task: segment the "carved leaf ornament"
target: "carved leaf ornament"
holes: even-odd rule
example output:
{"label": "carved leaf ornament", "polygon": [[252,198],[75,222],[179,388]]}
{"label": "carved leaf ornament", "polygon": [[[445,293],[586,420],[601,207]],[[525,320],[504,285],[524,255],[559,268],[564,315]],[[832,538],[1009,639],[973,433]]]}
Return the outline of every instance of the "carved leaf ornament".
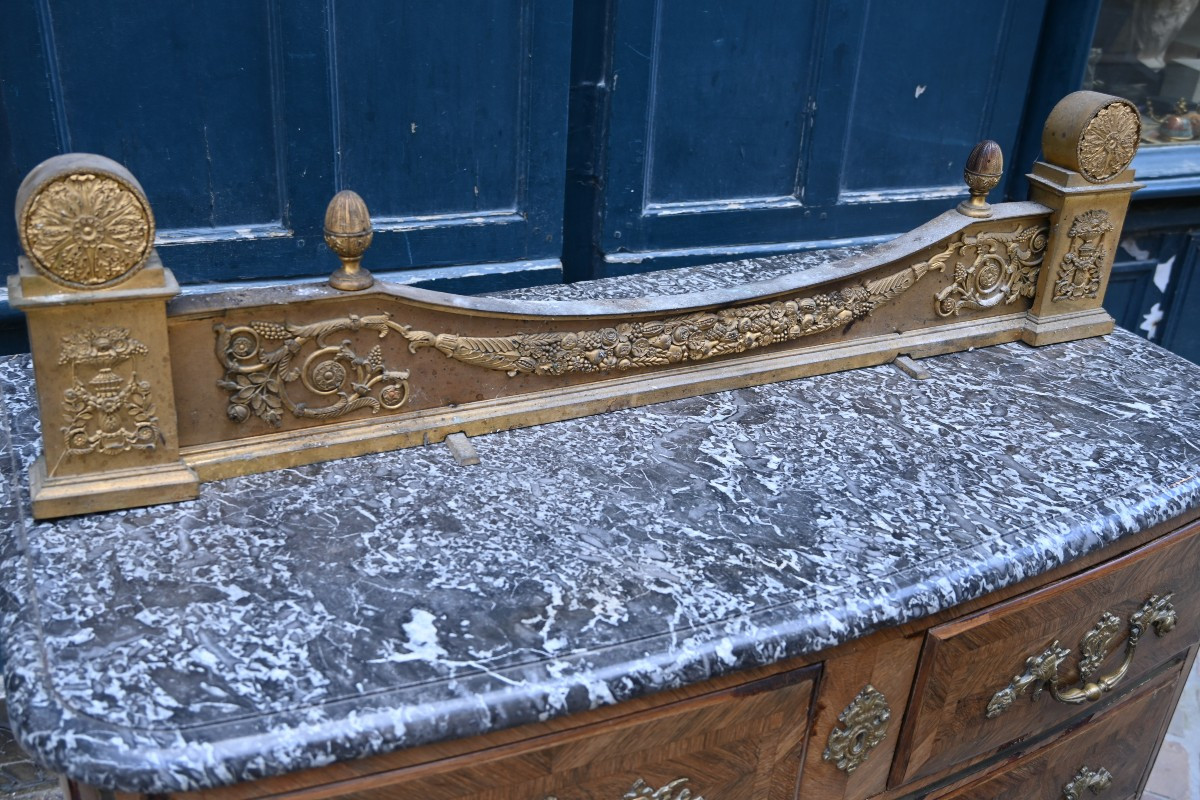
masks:
{"label": "carved leaf ornament", "polygon": [[1097,297],[1100,288],[1102,268],[1108,258],[1108,251],[1104,244],[1105,236],[1114,229],[1107,210],[1097,209],[1082,213],[1074,219],[1068,231],[1071,247],[1060,264],[1056,274],[1052,298],[1053,302]]}
{"label": "carved leaf ornament", "polygon": [[936,307],[940,316],[957,316],[964,310],[983,310],[1015,302],[1019,297],[1033,298],[1046,246],[1048,229],[1044,226],[1032,226],[1010,232],[987,231],[974,235],[963,235],[957,244],[956,253],[973,257],[957,261],[954,270],[954,282],[936,295]]}
{"label": "carved leaf ornament", "polygon": [[424,347],[434,348],[454,360],[508,373],[557,376],[575,373],[591,373],[669,365],[743,352],[828,331],[863,319],[876,308],[906,291],[931,269],[943,270],[953,246],[937,256],[885,277],[831,292],[793,299],[687,314],[660,320],[626,323],[600,329],[561,333],[525,334],[485,338],[432,333],[399,326],[412,351]]}
{"label": "carved leaf ornament", "polygon": [[[387,314],[362,317],[354,316],[297,326],[268,322],[256,322],[232,328],[217,324],[217,354],[227,371],[218,385],[231,393],[226,413],[234,422],[242,422],[254,415],[277,427],[282,424],[281,409],[286,408],[298,418],[332,419],[361,408],[396,410],[407,402],[409,371],[388,370],[383,363],[382,348],[377,344],[361,357],[348,340],[333,342],[329,336],[343,331],[376,330],[380,339],[396,328]],[[293,400],[287,388],[298,381],[307,391],[329,402],[315,406]],[[311,344],[312,349],[301,357],[301,351]]]}
{"label": "carved leaf ornament", "polygon": [[831,763],[838,769],[848,774],[852,773],[868,759],[871,751],[885,740],[891,715],[890,707],[884,695],[868,683],[837,717],[841,727],[833,728],[830,732],[826,748],[823,753],[823,760]]}

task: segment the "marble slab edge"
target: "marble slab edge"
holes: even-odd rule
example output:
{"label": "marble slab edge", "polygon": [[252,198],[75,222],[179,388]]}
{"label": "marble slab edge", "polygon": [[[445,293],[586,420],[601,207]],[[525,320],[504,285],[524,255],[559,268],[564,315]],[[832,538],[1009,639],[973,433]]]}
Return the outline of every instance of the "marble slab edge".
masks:
{"label": "marble slab edge", "polygon": [[[606,705],[748,668],[817,652],[887,627],[913,621],[1042,573],[1157,524],[1194,517],[1200,508],[1200,474],[1180,470],[1134,485],[1090,508],[962,550],[955,559],[922,564],[864,587],[852,603],[841,597],[820,614],[785,605],[689,630],[686,636],[663,635],[457,680],[453,689],[444,681],[315,706],[302,713],[291,712],[168,731],[135,730],[101,722],[63,706],[48,683],[42,659],[23,524],[18,517],[16,535],[5,540],[3,587],[6,656],[5,685],[20,745],[46,766],[89,784],[122,791],[160,793],[216,787],[439,741],[466,737]],[[6,464],[7,482],[20,480]]]}

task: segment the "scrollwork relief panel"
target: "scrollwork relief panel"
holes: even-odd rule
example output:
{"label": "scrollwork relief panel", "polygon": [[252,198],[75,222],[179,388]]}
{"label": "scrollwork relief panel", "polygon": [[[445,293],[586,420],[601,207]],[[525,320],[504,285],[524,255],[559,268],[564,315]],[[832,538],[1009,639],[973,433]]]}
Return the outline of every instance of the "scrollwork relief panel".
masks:
{"label": "scrollwork relief panel", "polygon": [[429,348],[461,363],[514,376],[559,376],[606,373],[695,362],[745,352],[846,328],[901,296],[931,271],[953,270],[955,282],[937,295],[937,311],[943,316],[956,315],[966,309],[985,309],[1032,295],[1045,246],[1045,226],[1032,225],[1009,230],[960,235],[934,255],[881,277],[803,296],[581,330],[475,336],[421,330],[393,319],[391,314],[352,315],[301,325],[275,321],[253,321],[233,327],[217,324],[217,356],[226,371],[218,385],[229,393],[227,416],[237,424],[256,416],[279,428],[285,411],[298,418],[333,419],[367,407],[372,413],[399,409],[409,398],[409,371],[387,367],[379,343],[362,355],[351,338],[338,341],[333,334],[375,330],[381,339],[393,333],[405,339],[410,353]]}
{"label": "scrollwork relief panel", "polygon": [[[294,325],[256,321],[231,328],[217,324],[217,356],[225,367],[225,375],[217,384],[230,393],[227,409],[228,418],[239,423],[254,415],[279,428],[284,408],[297,418],[332,419],[365,407],[376,413],[381,409],[396,410],[405,404],[409,395],[408,370],[391,370],[384,364],[382,347],[377,344],[361,356],[348,338],[338,342],[330,340],[331,334],[364,330],[377,331],[380,339],[399,327],[385,314],[361,317],[354,315],[306,325]],[[298,384],[321,400],[315,405],[294,399],[289,390]]]}
{"label": "scrollwork relief panel", "polygon": [[1036,291],[1038,278],[1046,247],[1048,229],[1044,226],[1030,226],[1009,232],[987,231],[971,235],[964,234],[958,242],[955,253],[965,257],[955,262],[953,283],[936,294],[935,303],[938,314],[944,317],[960,315],[964,310],[984,310],[1015,302],[1019,298],[1032,298]]}

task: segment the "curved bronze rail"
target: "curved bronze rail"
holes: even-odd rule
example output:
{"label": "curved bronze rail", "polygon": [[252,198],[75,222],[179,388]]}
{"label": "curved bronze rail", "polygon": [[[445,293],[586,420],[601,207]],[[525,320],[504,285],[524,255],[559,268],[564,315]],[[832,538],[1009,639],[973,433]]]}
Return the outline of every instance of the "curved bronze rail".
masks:
{"label": "curved bronze rail", "polygon": [[379,281],[360,265],[373,236],[370,216],[363,200],[349,191],[336,195],[324,218],[325,239],[342,262],[327,285],[252,286],[184,297],[152,245],[154,222],[149,203],[133,175],[111,160],[80,154],[58,156],[33,169],[18,191],[17,216],[24,256],[9,301],[28,315],[43,424],[45,456],[34,468],[34,514],[48,517],[194,496],[198,481],[436,441],[453,432],[481,433],[736,387],[1012,341],[1041,345],[1110,332],[1113,324],[1101,305],[1129,195],[1137,188],[1127,167],[1138,142],[1127,101],[1083,91],[1061,101],[1046,126],[1050,162],[1034,164],[1032,201],[987,205],[986,195],[999,182],[1002,157],[994,142],[975,148],[963,173],[971,195],[959,207],[861,256],[765,280],[706,291],[623,300],[527,301],[458,296]]}

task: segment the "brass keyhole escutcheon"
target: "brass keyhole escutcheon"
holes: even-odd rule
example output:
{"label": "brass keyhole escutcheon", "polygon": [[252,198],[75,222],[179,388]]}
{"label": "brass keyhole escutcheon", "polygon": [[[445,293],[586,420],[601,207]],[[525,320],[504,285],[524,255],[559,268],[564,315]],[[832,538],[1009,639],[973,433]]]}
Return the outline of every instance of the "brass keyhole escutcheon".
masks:
{"label": "brass keyhole escutcheon", "polygon": [[885,696],[871,685],[866,685],[839,716],[838,721],[844,727],[831,729],[826,749],[823,754],[823,760],[833,763],[836,768],[850,774],[869,758],[871,751],[885,739],[891,712]]}

